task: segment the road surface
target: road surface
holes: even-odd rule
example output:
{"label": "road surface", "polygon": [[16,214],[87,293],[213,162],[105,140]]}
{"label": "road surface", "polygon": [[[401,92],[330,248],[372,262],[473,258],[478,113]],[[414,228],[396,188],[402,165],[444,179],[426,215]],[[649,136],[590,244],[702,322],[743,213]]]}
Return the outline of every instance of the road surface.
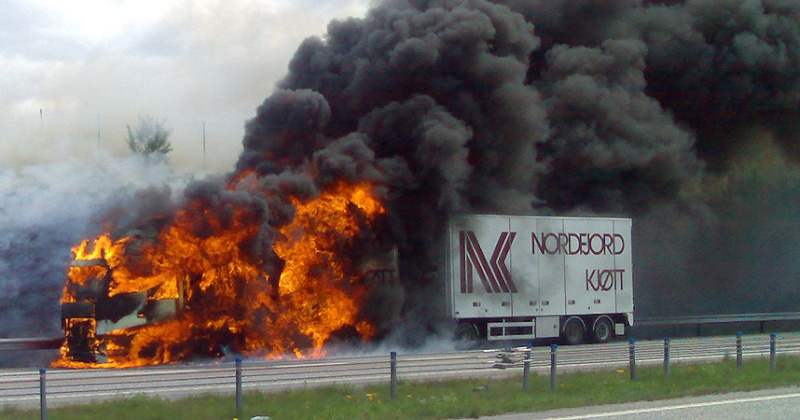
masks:
{"label": "road surface", "polygon": [[632,420],[716,420],[720,419],[734,420],[773,419],[779,420],[800,419],[800,388],[792,387],[776,389],[684,398],[669,400],[597,406],[572,409],[564,409],[533,413],[515,414],[487,417],[481,417],[482,420]]}

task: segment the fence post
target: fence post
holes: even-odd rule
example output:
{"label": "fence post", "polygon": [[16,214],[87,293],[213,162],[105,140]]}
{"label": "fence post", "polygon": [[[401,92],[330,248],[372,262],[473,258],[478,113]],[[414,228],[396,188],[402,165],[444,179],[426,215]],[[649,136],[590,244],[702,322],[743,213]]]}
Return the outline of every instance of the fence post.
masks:
{"label": "fence post", "polygon": [[530,359],[525,359],[523,362],[523,391],[528,392],[530,388]]}
{"label": "fence post", "polygon": [[669,379],[670,376],[670,342],[672,341],[667,336],[664,340],[664,360],[663,364],[664,376]]}
{"label": "fence post", "polygon": [[558,348],[557,344],[551,344],[550,361],[550,387],[552,391],[556,391],[557,379],[557,348]]}
{"label": "fence post", "polygon": [[738,369],[742,369],[742,333],[737,331],[736,336],[736,365]]}
{"label": "fence post", "polygon": [[630,376],[631,380],[634,381],[636,380],[636,373],[635,350],[635,338],[629,338],[629,354]]}
{"label": "fence post", "polygon": [[393,351],[390,354],[390,382],[391,398],[396,400],[397,392],[397,353]]}
{"label": "fence post", "polygon": [[770,337],[770,369],[771,373],[775,373],[777,368],[776,361],[776,334],[771,332]]}
{"label": "fence post", "polygon": [[243,409],[242,398],[242,358],[240,357],[235,358],[236,384],[235,398],[236,406],[236,414],[237,418],[241,418]]}
{"label": "fence post", "polygon": [[47,416],[46,397],[46,368],[41,368],[39,372],[40,374],[40,420],[46,420]]}

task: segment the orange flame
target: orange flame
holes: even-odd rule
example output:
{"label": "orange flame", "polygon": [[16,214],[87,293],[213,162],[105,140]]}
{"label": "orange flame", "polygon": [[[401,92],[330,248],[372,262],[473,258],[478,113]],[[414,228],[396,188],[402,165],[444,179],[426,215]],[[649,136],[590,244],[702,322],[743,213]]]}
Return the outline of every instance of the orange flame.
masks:
{"label": "orange flame", "polygon": [[[68,272],[68,280],[65,285],[61,301],[64,302],[72,302],[76,301],[74,286],[85,286],[90,282],[96,279],[100,279],[104,277],[108,271],[108,265],[121,262],[124,246],[128,239],[124,239],[114,243],[108,235],[102,235],[90,243],[90,240],[85,240],[71,249],[74,261]],[[82,261],[88,263],[93,261],[101,261],[103,264],[80,264]]]}
{"label": "orange flame", "polygon": [[[307,203],[291,198],[297,210],[294,220],[279,230],[273,249],[284,265],[277,282],[270,281],[260,247],[261,215],[249,208],[231,206],[220,214],[214,213],[209,205],[199,200],[191,202],[175,216],[169,225],[150,238],[125,237],[114,242],[108,234],[91,241],[86,240],[74,248],[75,261],[70,268],[62,302],[78,302],[80,288],[109,274],[107,294],[92,301],[96,308],[110,304],[108,299],[147,296],[146,308],[157,307],[178,308],[174,317],[157,322],[141,322],[141,326],[112,330],[102,335],[109,361],[101,367],[123,367],[176,362],[199,352],[209,355],[219,355],[223,346],[232,345],[244,353],[264,349],[276,356],[292,352],[297,355],[316,356],[323,354],[322,347],[332,334],[346,327],[352,327],[365,339],[371,338],[376,330],[368,321],[359,318],[359,309],[366,290],[359,278],[356,260],[348,253],[377,215],[385,213],[383,206],[372,194],[370,186],[339,183]],[[70,360],[68,341],[56,366],[66,367],[95,366]],[[139,313],[140,318],[148,314],[147,309]],[[71,318],[66,323],[85,321]],[[99,329],[99,323],[88,324]],[[92,265],[93,259],[103,263]]]}
{"label": "orange flame", "polygon": [[359,310],[359,303],[365,292],[363,286],[357,284],[355,274],[346,270],[351,261],[342,261],[348,256],[341,254],[342,242],[348,242],[360,232],[359,217],[365,215],[370,218],[385,212],[381,204],[371,196],[367,186],[350,187],[340,183],[330,192],[307,204],[294,200],[297,211],[294,221],[279,231],[285,239],[275,244],[274,251],[287,262],[279,281],[279,295],[290,303],[283,313],[298,323],[301,332],[312,339],[314,349],[320,349],[333,332],[347,325],[353,325],[364,338],[371,338],[374,333],[373,327],[366,323],[356,321]]}

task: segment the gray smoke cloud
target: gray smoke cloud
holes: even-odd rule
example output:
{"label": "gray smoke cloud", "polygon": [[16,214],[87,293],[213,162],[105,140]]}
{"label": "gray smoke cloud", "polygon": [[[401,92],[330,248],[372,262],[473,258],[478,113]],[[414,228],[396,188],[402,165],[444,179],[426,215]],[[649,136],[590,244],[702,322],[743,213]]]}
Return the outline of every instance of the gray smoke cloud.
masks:
{"label": "gray smoke cloud", "polygon": [[[186,184],[187,178],[173,171],[165,165],[154,165],[136,157],[120,159],[99,151],[92,159],[96,163],[89,165],[84,161],[67,160],[57,164],[31,165],[17,171],[0,167],[0,294],[3,298],[0,307],[3,322],[0,328],[0,337],[42,337],[53,338],[61,336],[59,304],[70,258],[70,249],[84,238],[100,234],[106,227],[136,225],[142,217],[152,218],[156,214],[170,214],[172,204]],[[19,364],[22,359],[33,364],[32,355],[0,354],[0,365]]]}
{"label": "gray smoke cloud", "polygon": [[[499,194],[515,198],[504,207],[521,211],[533,197],[531,188],[534,178],[543,169],[529,157],[535,154],[534,146],[546,133],[545,113],[536,90],[524,84],[529,55],[540,44],[530,23],[504,7],[486,2],[476,2],[471,5],[454,3],[424,8],[398,2],[376,6],[365,19],[352,19],[331,24],[325,41],[312,38],[301,45],[290,65],[290,73],[280,86],[286,89],[312,89],[322,94],[331,105],[333,120],[327,131],[333,137],[360,130],[370,130],[371,146],[380,156],[403,158],[413,170],[421,169],[422,181],[434,182],[431,171],[413,167],[422,164],[419,154],[426,153],[426,165],[438,166],[439,155],[448,156],[447,171],[458,175],[457,184],[444,190],[459,189],[461,197],[493,207]],[[468,142],[473,153],[468,157],[466,152],[456,161],[450,153]],[[442,147],[442,154],[431,150],[418,150],[418,147]],[[436,106],[439,124],[427,109]],[[446,210],[465,209],[463,202]],[[438,137],[436,146],[423,138]],[[420,122],[420,111],[432,116]],[[457,132],[450,128],[462,126]],[[433,134],[440,129],[446,133]]]}
{"label": "gray smoke cloud", "polygon": [[539,159],[547,159],[555,170],[542,177],[537,191],[555,210],[568,211],[578,205],[605,212],[640,213],[659,200],[675,198],[683,185],[694,181],[702,169],[693,152],[694,138],[691,132],[677,125],[676,121],[659,103],[644,92],[646,82],[644,77],[646,45],[640,40],[606,40],[598,47],[555,45],[546,55],[547,65],[536,85],[541,87],[553,129],[552,134],[540,149]]}

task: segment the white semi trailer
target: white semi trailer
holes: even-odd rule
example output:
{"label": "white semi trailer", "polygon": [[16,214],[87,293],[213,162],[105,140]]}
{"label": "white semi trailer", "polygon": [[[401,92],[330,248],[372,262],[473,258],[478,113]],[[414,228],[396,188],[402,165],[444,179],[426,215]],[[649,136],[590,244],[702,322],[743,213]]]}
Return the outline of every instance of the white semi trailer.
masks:
{"label": "white semi trailer", "polygon": [[561,338],[566,344],[576,344],[586,341],[604,342],[624,332],[624,328],[633,324],[633,289],[631,243],[631,219],[590,217],[536,217],[485,215],[458,215],[451,218],[448,229],[447,270],[447,293],[450,316],[457,321],[456,334],[457,339],[473,340],[484,338],[489,340],[512,339]]}

